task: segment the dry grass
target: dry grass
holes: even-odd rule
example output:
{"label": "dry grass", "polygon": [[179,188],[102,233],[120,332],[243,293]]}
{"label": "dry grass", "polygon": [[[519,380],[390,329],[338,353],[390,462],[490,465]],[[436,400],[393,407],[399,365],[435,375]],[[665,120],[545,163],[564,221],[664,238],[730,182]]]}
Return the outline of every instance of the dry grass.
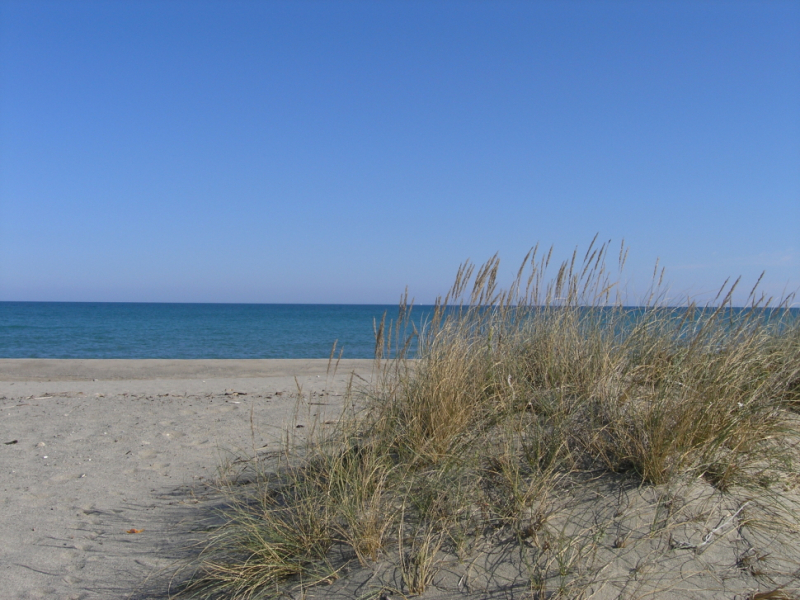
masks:
{"label": "dry grass", "polygon": [[[443,572],[461,569],[457,589],[491,588],[500,564],[514,564],[534,597],[580,597],[600,588],[605,567],[593,567],[602,548],[626,549],[629,545],[647,543],[701,520],[699,515],[680,521],[670,489],[701,478],[721,507],[740,490],[764,499],[792,473],[797,441],[792,412],[800,405],[800,320],[787,309],[789,298],[773,303],[753,289],[745,309],[731,308],[734,285],[724,285],[713,304],[678,310],[664,306],[659,271],[643,308],[628,310],[616,288],[627,254],[622,246],[613,276],[607,269],[608,246],[592,243],[581,261],[576,254],[547,279],[551,253],[539,258],[535,249],[527,256],[508,290],[497,289],[498,259],[494,257],[479,269],[463,265],[449,294],[438,302],[431,319],[419,333],[410,321],[411,307],[404,299],[396,324],[376,324],[376,376],[364,395],[365,409],[300,444],[289,442],[280,458],[262,464],[253,486],[234,486],[226,525],[212,533],[196,574],[182,593],[194,597],[252,598],[304,591],[321,583],[331,583],[354,564],[373,569],[388,564],[400,573],[395,590],[408,595],[423,594]],[[586,494],[611,483],[620,489],[653,489],[658,499],[640,510],[652,520],[647,536],[620,530],[625,508],[589,510],[595,521],[586,522]],[[417,360],[409,360],[408,350],[417,336]],[[780,582],[782,591],[797,577],[790,573]],[[741,520],[747,512],[743,507],[733,517]],[[753,563],[754,550],[742,561]]]}

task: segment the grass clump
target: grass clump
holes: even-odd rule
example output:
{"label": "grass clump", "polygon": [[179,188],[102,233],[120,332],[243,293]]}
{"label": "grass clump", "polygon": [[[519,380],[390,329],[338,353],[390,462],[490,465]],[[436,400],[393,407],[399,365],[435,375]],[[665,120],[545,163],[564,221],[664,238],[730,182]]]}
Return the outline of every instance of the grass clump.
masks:
{"label": "grass clump", "polygon": [[[200,597],[244,598],[274,596],[334,581],[357,564],[383,573],[384,588],[417,595],[456,572],[460,591],[522,577],[534,596],[550,589],[564,597],[578,596],[597,581],[589,565],[608,534],[611,548],[624,549],[630,534],[610,531],[617,514],[584,526],[570,511],[584,500],[576,489],[617,483],[655,489],[701,478],[721,494],[734,488],[765,489],[792,471],[793,415],[800,403],[800,319],[789,309],[789,297],[774,303],[752,290],[745,309],[731,306],[736,283],[723,286],[715,301],[705,306],[667,307],[658,269],[649,295],[642,307],[628,308],[618,287],[627,252],[622,245],[614,273],[607,269],[609,246],[592,243],[581,260],[577,252],[548,279],[552,251],[541,257],[532,249],[508,290],[497,288],[499,261],[495,256],[478,269],[463,264],[448,295],[438,301],[426,326],[418,333],[410,319],[411,306],[403,299],[397,323],[377,326],[376,372],[360,400],[363,408],[300,444],[288,444],[280,456],[262,464],[255,485],[235,494],[225,525],[216,531],[185,594]],[[497,562],[483,560],[502,549],[514,553],[515,575],[498,575]],[[416,338],[416,356],[408,356],[412,338]],[[393,338],[395,355],[384,360]],[[477,557],[485,564],[476,576]]]}

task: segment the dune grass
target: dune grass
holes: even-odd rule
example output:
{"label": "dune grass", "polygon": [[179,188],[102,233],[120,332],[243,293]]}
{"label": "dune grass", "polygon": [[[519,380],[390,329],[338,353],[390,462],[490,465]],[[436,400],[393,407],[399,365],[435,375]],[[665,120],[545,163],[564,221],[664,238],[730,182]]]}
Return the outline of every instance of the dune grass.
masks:
{"label": "dune grass", "polygon": [[[225,525],[211,533],[195,573],[182,594],[202,598],[272,597],[333,582],[355,568],[390,563],[397,576],[381,589],[408,596],[425,593],[448,560],[469,566],[457,585],[468,585],[470,568],[498,548],[519,549],[514,562],[533,597],[580,597],[598,577],[588,566],[607,536],[613,549],[627,546],[626,534],[593,524],[582,526],[573,511],[587,482],[621,481],[641,489],[663,490],[678,482],[701,480],[722,496],[736,488],[763,495],[793,476],[797,434],[795,414],[800,408],[800,323],[787,309],[791,297],[773,302],[752,289],[745,309],[734,309],[730,303],[736,284],[724,285],[713,303],[679,309],[667,307],[658,269],[643,308],[629,310],[619,286],[627,252],[622,245],[613,272],[608,270],[609,246],[592,243],[581,259],[577,252],[548,277],[551,255],[530,251],[509,289],[497,289],[499,260],[495,256],[478,269],[463,264],[448,295],[438,300],[432,318],[419,333],[410,319],[412,308],[404,298],[397,321],[376,326],[376,366],[372,384],[351,397],[360,410],[349,409],[335,428],[319,429],[299,443],[288,439],[282,454],[258,462],[253,485],[232,487]],[[652,516],[662,530],[671,517],[658,517],[667,502],[659,495]],[[408,356],[412,339],[416,342],[416,356]]]}

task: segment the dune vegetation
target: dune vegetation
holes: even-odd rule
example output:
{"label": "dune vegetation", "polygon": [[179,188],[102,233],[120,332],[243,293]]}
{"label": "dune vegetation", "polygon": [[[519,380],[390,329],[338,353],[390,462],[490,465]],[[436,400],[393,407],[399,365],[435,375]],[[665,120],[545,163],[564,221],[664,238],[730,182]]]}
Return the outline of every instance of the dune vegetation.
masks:
{"label": "dune vegetation", "polygon": [[210,531],[181,595],[198,598],[447,596],[556,598],[687,597],[796,598],[800,568],[797,457],[800,403],[800,321],[788,298],[769,299],[754,287],[744,308],[731,306],[736,283],[723,285],[714,301],[698,306],[688,299],[680,309],[669,305],[657,267],[649,294],[632,310],[620,284],[627,251],[593,243],[588,250],[551,269],[551,253],[529,252],[508,289],[498,289],[498,257],[477,268],[467,262],[421,331],[413,325],[411,304],[402,300],[396,320],[376,324],[376,369],[371,383],[353,387],[347,407],[337,424],[305,430],[302,439],[288,433],[283,452],[254,457],[247,472],[228,484],[223,523]]}

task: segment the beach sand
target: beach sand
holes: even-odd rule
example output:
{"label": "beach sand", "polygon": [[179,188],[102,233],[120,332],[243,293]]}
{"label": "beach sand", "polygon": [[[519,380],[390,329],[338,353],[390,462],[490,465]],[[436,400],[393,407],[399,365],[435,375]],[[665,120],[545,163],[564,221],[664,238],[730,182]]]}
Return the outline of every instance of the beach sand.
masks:
{"label": "beach sand", "polygon": [[[69,599],[152,597],[158,597],[166,591],[164,580],[193,538],[190,530],[195,508],[211,492],[220,466],[264,448],[277,447],[286,430],[318,420],[336,419],[352,372],[357,382],[370,377],[371,360],[342,360],[334,377],[328,371],[328,360],[38,360],[4,359],[0,361],[0,598],[46,598]],[[307,400],[297,411],[298,384]]]}
{"label": "beach sand", "polygon": [[[167,598],[172,575],[198,551],[190,547],[220,499],[214,483],[255,454],[278,448],[287,431],[302,436],[310,425],[337,419],[349,381],[368,382],[374,362],[367,360],[341,361],[335,376],[327,372],[328,360],[0,360],[0,598],[16,599]],[[580,557],[586,573],[577,572],[580,585],[562,590],[564,598],[697,598],[702,599],[797,598],[800,569],[800,478],[790,478],[768,498],[764,492],[721,493],[699,478],[669,489],[638,486],[611,476],[566,491],[548,525],[564,548],[550,553],[567,563]],[[490,536],[476,540],[477,551],[467,560],[444,560],[424,598],[518,598],[549,597],[534,594],[518,544]],[[372,568],[355,568],[333,585],[313,588],[306,597],[351,598],[404,586],[391,555]],[[548,582],[548,589],[558,591],[558,578]]]}

